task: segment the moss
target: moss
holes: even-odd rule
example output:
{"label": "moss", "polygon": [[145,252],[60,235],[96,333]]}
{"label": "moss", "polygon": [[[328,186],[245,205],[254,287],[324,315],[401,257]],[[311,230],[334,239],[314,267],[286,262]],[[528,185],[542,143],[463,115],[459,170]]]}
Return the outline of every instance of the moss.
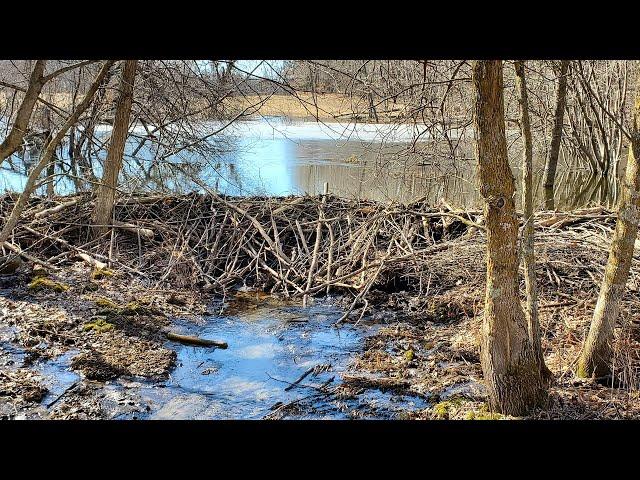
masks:
{"label": "moss", "polygon": [[38,276],[31,281],[28,285],[28,289],[36,291],[47,289],[52,290],[59,293],[69,290],[69,285],[59,282],[52,280],[42,276]]}
{"label": "moss", "polygon": [[577,371],[576,373],[579,378],[589,378],[590,374],[589,376],[585,363],[579,360],[578,364]]}
{"label": "moss", "polygon": [[100,333],[104,333],[113,329],[114,325],[106,321],[107,320],[98,316],[94,321],[86,323],[82,326],[83,331],[88,331],[92,330]]}
{"label": "moss", "polygon": [[133,316],[131,315],[146,314],[151,313],[151,309],[142,304],[138,302],[129,302],[120,310],[123,315]]}
{"label": "moss", "polygon": [[499,420],[505,418],[500,414],[495,412],[491,412],[486,404],[484,404],[476,411],[473,410],[468,412],[465,416],[465,420]]}
{"label": "moss", "polygon": [[97,314],[107,317],[110,317],[118,315],[125,316],[146,315],[154,313],[153,309],[139,302],[130,302],[124,305],[120,305],[108,298],[101,297],[94,300],[97,306],[102,308]]}
{"label": "moss", "polygon": [[433,408],[434,413],[438,419],[449,419],[451,409],[460,407],[462,400],[458,398],[456,398],[449,400],[440,402],[436,404]]}
{"label": "moss", "polygon": [[414,359],[415,355],[414,356],[414,352],[412,349],[408,349],[410,350],[405,351],[404,356],[407,361],[410,361]]}
{"label": "moss", "polygon": [[105,309],[109,309],[116,310],[118,309],[118,305],[114,302],[107,298],[102,297],[95,299],[95,304]]}
{"label": "moss", "polygon": [[96,280],[104,278],[113,276],[114,275],[113,271],[107,268],[95,268],[91,273],[91,278],[92,280]]}

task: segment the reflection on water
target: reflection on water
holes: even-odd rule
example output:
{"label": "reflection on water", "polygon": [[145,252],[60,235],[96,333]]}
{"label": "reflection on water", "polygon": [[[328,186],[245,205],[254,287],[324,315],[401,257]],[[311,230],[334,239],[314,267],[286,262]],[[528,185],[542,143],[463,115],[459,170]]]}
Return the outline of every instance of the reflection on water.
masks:
{"label": "reflection on water", "polygon": [[[159,385],[142,382],[136,388],[142,403],[149,406],[146,418],[157,419],[261,419],[271,412],[275,405],[288,403],[318,393],[309,386],[336,385],[352,357],[361,347],[364,337],[375,331],[375,327],[367,326],[334,328],[333,324],[341,315],[342,311],[327,304],[318,304],[305,309],[297,306],[279,307],[262,307],[232,316],[210,317],[203,327],[184,322],[182,328],[191,333],[208,338],[223,339],[229,343],[229,349],[206,349],[175,344],[170,344],[178,353],[177,364],[168,381]],[[294,416],[305,418],[349,418],[350,412],[359,411],[372,418],[389,418],[401,411],[426,406],[426,400],[411,396],[396,396],[373,389],[337,408],[335,401],[326,396],[318,396],[302,411]],[[308,376],[295,388],[285,389],[308,370],[317,366],[324,366]]]}
{"label": "reflection on water", "polygon": [[[481,203],[476,184],[476,167],[471,143],[463,138],[460,145],[459,159],[454,161],[430,155],[432,144],[418,144],[417,153],[408,153],[408,146],[415,132],[412,126],[326,124],[310,122],[296,122],[270,119],[239,122],[226,131],[224,136],[211,141],[209,153],[183,151],[158,162],[166,154],[149,143],[138,149],[140,139],[130,139],[127,145],[128,155],[137,150],[136,157],[127,157],[122,179],[129,188],[140,190],[180,191],[201,190],[184,172],[196,175],[211,188],[229,195],[264,195],[317,194],[323,191],[324,183],[328,182],[331,193],[345,197],[408,202],[424,196],[429,203],[435,204],[442,198],[457,206],[476,207]],[[563,170],[560,164],[556,182],[556,207],[561,209],[574,208],[595,203],[612,206],[617,197],[617,182],[582,170]],[[24,176],[3,170],[0,187],[17,190],[24,186]],[[535,196],[538,206],[543,204],[542,174],[544,161],[536,159],[534,168]],[[519,142],[514,142],[510,152],[518,191],[520,186],[520,159]],[[57,193],[72,193],[76,187],[73,181],[58,176],[56,187]],[[106,128],[99,131],[106,141],[109,132]],[[101,169],[98,163],[93,172],[99,177]],[[106,153],[99,152],[97,158],[102,162]]]}

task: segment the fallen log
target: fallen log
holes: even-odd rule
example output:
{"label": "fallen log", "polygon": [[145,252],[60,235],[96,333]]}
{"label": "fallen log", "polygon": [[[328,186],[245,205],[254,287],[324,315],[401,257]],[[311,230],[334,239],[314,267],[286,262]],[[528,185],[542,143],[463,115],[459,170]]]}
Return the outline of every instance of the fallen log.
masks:
{"label": "fallen log", "polygon": [[198,337],[179,334],[172,332],[168,331],[164,333],[169,340],[170,340],[189,345],[207,347],[215,347],[223,349],[228,349],[228,343],[222,341],[205,339]]}

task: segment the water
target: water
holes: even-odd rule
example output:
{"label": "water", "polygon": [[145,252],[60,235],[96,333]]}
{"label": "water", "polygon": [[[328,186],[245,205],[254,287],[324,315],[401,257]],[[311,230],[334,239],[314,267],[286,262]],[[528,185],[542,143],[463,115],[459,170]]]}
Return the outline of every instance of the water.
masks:
{"label": "water", "polygon": [[[144,418],[157,419],[263,419],[278,407],[304,397],[311,397],[293,418],[350,418],[356,410],[365,410],[364,417],[388,418],[400,411],[424,406],[425,402],[417,397],[399,397],[374,390],[360,398],[339,407],[330,396],[320,394],[319,388],[336,386],[340,381],[340,375],[348,366],[350,361],[360,349],[364,338],[375,331],[373,326],[333,328],[334,323],[343,314],[340,310],[325,304],[304,309],[296,306],[269,308],[264,307],[232,316],[210,317],[202,327],[188,324],[177,325],[186,332],[207,338],[222,339],[229,343],[229,349],[208,349],[172,344],[178,353],[177,366],[168,380],[161,385],[146,385],[138,389],[142,402],[151,406]],[[316,371],[310,374],[295,387],[285,390],[306,372],[315,367]]]}
{"label": "water", "polygon": [[[265,118],[234,123],[209,141],[204,148],[185,150],[175,154],[150,144],[140,145],[140,137],[131,137],[128,141],[121,185],[131,190],[177,192],[202,190],[189,176],[198,176],[209,188],[228,195],[270,195],[319,194],[327,181],[331,193],[344,197],[408,202],[424,196],[431,205],[443,198],[454,205],[472,208],[481,204],[476,182],[476,164],[471,143],[461,132],[451,132],[451,138],[460,140],[459,158],[452,160],[436,154],[444,146],[431,143],[418,143],[414,152],[409,148],[412,141],[421,131],[412,125],[359,124],[323,123],[287,120],[280,118]],[[611,206],[617,198],[616,181],[593,175],[587,171],[568,166],[572,163],[562,160],[559,165],[556,196],[557,208],[568,209],[599,203]],[[521,149],[515,132],[510,132],[510,156],[519,191]],[[19,190],[24,184],[25,176],[4,170],[0,179],[0,188]],[[542,180],[543,160],[537,157],[534,162],[535,199],[540,206],[543,201]],[[76,186],[70,179],[58,176],[56,186],[56,193],[73,193]],[[224,125],[211,122],[202,125],[201,134],[215,132]],[[108,140],[110,126],[97,131],[102,140]],[[101,176],[100,162],[95,162],[94,173]],[[100,151],[97,158],[104,161],[105,151]]]}
{"label": "water", "polygon": [[[319,303],[307,308],[296,306],[263,306],[224,316],[210,316],[201,324],[177,320],[173,329],[182,333],[227,341],[229,349],[193,347],[171,342],[166,345],[177,351],[177,364],[166,381],[155,381],[138,378],[123,378],[97,385],[94,395],[109,418],[118,419],[264,419],[278,413],[278,407],[303,399],[293,409],[285,410],[276,418],[329,419],[368,418],[375,419],[396,418],[404,412],[428,406],[426,400],[417,396],[400,395],[370,389],[353,398],[339,399],[329,394],[332,388],[341,383],[341,375],[361,348],[365,338],[376,331],[377,325],[366,325],[333,327],[343,311],[326,303]],[[54,359],[36,362],[33,367],[49,391],[41,403],[41,408],[57,408],[82,379],[70,369],[71,360],[79,352],[70,351]],[[14,330],[6,333],[2,351],[11,358],[12,369],[21,364],[24,354],[9,342]],[[315,367],[314,371],[305,377],[297,386],[286,389],[306,372]]]}

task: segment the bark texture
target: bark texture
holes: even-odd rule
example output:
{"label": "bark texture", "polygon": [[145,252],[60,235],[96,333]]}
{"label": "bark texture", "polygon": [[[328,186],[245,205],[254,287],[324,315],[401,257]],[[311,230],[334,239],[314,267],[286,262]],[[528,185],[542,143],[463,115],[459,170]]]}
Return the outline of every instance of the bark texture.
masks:
{"label": "bark texture", "polygon": [[100,86],[112,65],[114,61],[107,61],[103,66],[93,81],[83,99],[53,138],[48,144],[37,163],[30,172],[23,191],[20,195],[9,216],[2,228],[0,232],[0,245],[3,245],[5,241],[9,238],[11,232],[19,220],[20,216],[26,205],[31,194],[36,186],[38,178],[43,169],[49,164],[55,152],[55,150],[66,134],[70,127],[76,123],[78,119],[91,103],[93,97]]}
{"label": "bark texture", "polygon": [[515,183],[508,161],[504,119],[502,61],[474,61],[472,69],[472,80],[474,96],[474,140],[479,169],[480,192],[484,200],[484,212],[487,230],[487,274],[484,319],[482,328],[481,361],[484,377],[488,388],[490,406],[501,413],[518,416],[526,413],[532,408],[542,403],[546,397],[545,387],[529,337],[525,316],[519,301],[518,262],[518,221],[516,216],[514,199]]}
{"label": "bark texture", "polygon": [[16,152],[22,143],[28,127],[32,114],[35,105],[46,81],[44,77],[44,71],[46,64],[46,60],[37,60],[30,76],[28,88],[20,105],[13,125],[9,133],[5,139],[0,145],[0,166],[4,160]]}
{"label": "bark texture", "polygon": [[614,328],[619,315],[620,303],[627,281],[633,255],[640,217],[640,168],[639,164],[640,146],[640,75],[637,80],[632,125],[630,132],[630,145],[625,175],[623,182],[616,225],[605,271],[589,332],[578,361],[577,375],[584,378],[589,377],[604,378],[611,374],[613,355]]}
{"label": "bark texture", "polygon": [[133,89],[137,64],[137,60],[126,60],[123,67],[120,84],[120,91],[116,106],[115,119],[101,182],[97,189],[96,196],[96,201],[93,218],[93,232],[97,235],[105,232],[111,223],[112,213],[118,178],[122,165],[124,150],[128,133],[129,123],[133,97]]}
{"label": "bark texture", "polygon": [[562,133],[566,104],[567,76],[569,60],[562,60],[560,66],[560,73],[558,87],[556,94],[556,104],[550,149],[545,168],[543,178],[543,183],[545,198],[545,208],[550,210],[554,209],[554,194],[555,178],[560,147],[562,137]]}
{"label": "bark texture", "polygon": [[541,373],[544,379],[550,378],[552,372],[546,367],[542,350],[538,312],[538,299],[535,272],[533,205],[533,180],[532,139],[528,105],[528,98],[525,71],[525,65],[523,61],[515,61],[516,85],[520,110],[520,123],[524,145],[522,167],[523,174],[522,183],[522,199],[524,215],[524,223],[522,235],[522,250],[525,273],[526,303],[525,311],[529,337]]}

